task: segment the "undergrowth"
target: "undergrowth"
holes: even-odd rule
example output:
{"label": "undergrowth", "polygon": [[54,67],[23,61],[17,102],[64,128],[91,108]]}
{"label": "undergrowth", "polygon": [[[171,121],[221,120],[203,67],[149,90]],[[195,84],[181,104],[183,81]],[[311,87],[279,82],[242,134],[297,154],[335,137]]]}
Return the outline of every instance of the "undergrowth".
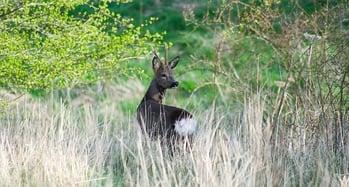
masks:
{"label": "undergrowth", "polygon": [[[194,136],[194,145],[191,152],[183,152],[171,157],[161,147],[159,142],[147,142],[142,135],[136,122],[134,114],[123,114],[112,95],[108,95],[97,103],[93,97],[89,100],[81,96],[72,101],[64,100],[58,101],[52,98],[44,101],[39,101],[26,96],[21,97],[16,103],[10,103],[7,109],[1,113],[0,140],[0,186],[115,186],[301,186],[305,185],[318,186],[347,186],[349,182],[347,162],[342,162],[348,160],[347,152],[340,155],[330,148],[324,140],[320,138],[317,142],[308,141],[304,145],[304,139],[295,135],[291,130],[278,133],[276,144],[270,143],[272,131],[271,114],[266,113],[265,95],[261,92],[246,95],[243,105],[235,110],[226,111],[220,106],[214,103],[208,108],[198,108],[193,112],[198,121],[198,129]],[[321,131],[320,136],[325,134]],[[110,86],[116,90],[120,89]]]}

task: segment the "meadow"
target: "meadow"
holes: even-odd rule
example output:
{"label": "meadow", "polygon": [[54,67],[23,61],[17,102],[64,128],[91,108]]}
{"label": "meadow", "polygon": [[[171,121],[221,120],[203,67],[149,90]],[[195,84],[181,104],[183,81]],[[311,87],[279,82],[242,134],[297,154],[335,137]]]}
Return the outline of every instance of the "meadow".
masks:
{"label": "meadow", "polygon": [[[335,186],[342,187],[349,186],[349,47],[348,23],[347,19],[349,4],[329,1],[325,4],[303,1],[293,4],[285,1],[259,2],[237,1],[181,1],[167,2],[146,0],[140,1],[136,0],[130,3],[101,3],[101,12],[95,2],[90,1],[76,8],[74,3],[68,5],[73,7],[67,15],[74,18],[58,29],[63,35],[57,34],[51,42],[64,35],[61,44],[41,43],[17,55],[14,50],[22,51],[25,45],[12,48],[4,47],[6,43],[0,42],[5,54],[0,56],[0,60],[18,67],[5,76],[0,70],[0,186]],[[163,55],[162,42],[170,43],[169,57],[179,55],[181,59],[174,72],[180,87],[166,91],[165,103],[186,109],[191,112],[198,121],[197,130],[194,134],[192,151],[180,152],[171,157],[166,150],[162,149],[159,141],[148,141],[142,134],[136,119],[136,109],[152,78],[151,61],[151,48],[155,47]],[[151,42],[152,37],[132,41],[132,32],[112,31],[103,15],[113,11],[134,19],[136,25],[152,20],[142,28],[161,33],[166,32],[161,41]],[[89,28],[85,29],[69,30],[69,26],[79,19]],[[20,32],[12,32],[13,25],[9,24],[11,29],[2,31],[4,36],[17,40],[14,36]],[[22,71],[20,64],[29,58],[39,63],[31,68],[27,63]],[[61,69],[46,76],[45,71],[52,72],[49,65],[56,61]],[[30,38],[29,43],[37,39],[50,41],[50,36],[40,32],[36,38]],[[45,3],[37,5],[31,4],[34,12],[46,7]],[[122,29],[135,27],[127,21],[121,25]],[[19,30],[33,34],[28,25]],[[112,35],[121,33],[125,42]],[[86,35],[85,40],[81,40],[78,32]],[[25,77],[8,76],[15,72]],[[7,66],[0,65],[2,69],[8,70]],[[46,52],[43,46],[50,47]],[[32,73],[39,69],[38,75]],[[82,74],[92,71],[88,76]],[[63,11],[59,5],[57,10]]]}
{"label": "meadow", "polygon": [[[54,94],[45,101],[34,99],[29,96],[22,96],[14,104],[10,104],[1,117],[0,161],[1,169],[0,176],[1,186],[161,186],[316,186],[349,186],[349,176],[339,171],[348,169],[348,148],[344,154],[343,163],[337,160],[334,150],[330,149],[324,132],[318,142],[312,142],[305,133],[300,136],[296,136],[296,132],[291,131],[274,144],[270,144],[272,128],[269,115],[264,114],[267,107],[262,93],[252,93],[245,96],[242,108],[228,111],[214,103],[209,108],[199,108],[193,111],[195,116],[198,120],[198,129],[194,136],[194,145],[192,151],[188,153],[180,153],[172,157],[162,150],[159,142],[146,141],[139,128],[133,113],[128,114],[122,113],[118,101],[132,98],[137,99],[141,98],[145,88],[136,81],[131,81],[133,86],[126,87],[117,85],[108,85],[111,90],[102,101],[96,102],[94,94],[81,96],[69,101],[57,101]],[[123,97],[114,94],[122,92]],[[15,97],[7,93],[6,97]]]}

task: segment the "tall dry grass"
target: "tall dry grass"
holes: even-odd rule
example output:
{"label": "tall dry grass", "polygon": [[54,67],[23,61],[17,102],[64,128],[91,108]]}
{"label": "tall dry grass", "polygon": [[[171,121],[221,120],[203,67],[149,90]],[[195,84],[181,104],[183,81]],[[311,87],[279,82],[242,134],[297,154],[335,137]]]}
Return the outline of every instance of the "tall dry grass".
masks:
{"label": "tall dry grass", "polygon": [[264,94],[258,93],[245,98],[244,105],[241,110],[229,111],[214,105],[207,109],[199,109],[195,111],[195,115],[199,122],[198,128],[194,138],[194,145],[191,153],[179,153],[173,157],[168,156],[167,152],[162,149],[159,142],[147,142],[143,137],[136,123],[134,115],[121,115],[119,106],[108,99],[99,103],[83,102],[77,106],[53,100],[49,101],[37,101],[28,97],[17,101],[6,108],[1,115],[0,138],[0,186],[349,186],[349,176],[345,173],[339,173],[336,167],[342,163],[335,163],[334,153],[320,142],[306,146],[294,146],[302,143],[303,139],[292,139],[292,150],[284,137],[284,141],[273,146],[269,143],[271,132],[270,116],[266,111]]}

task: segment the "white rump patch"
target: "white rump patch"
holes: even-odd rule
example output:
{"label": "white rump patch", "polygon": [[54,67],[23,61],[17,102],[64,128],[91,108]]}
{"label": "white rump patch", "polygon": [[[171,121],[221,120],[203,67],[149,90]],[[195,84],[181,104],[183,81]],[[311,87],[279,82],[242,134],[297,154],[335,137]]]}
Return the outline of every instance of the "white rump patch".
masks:
{"label": "white rump patch", "polygon": [[175,130],[179,135],[183,136],[192,135],[196,128],[197,122],[195,119],[191,118],[184,118],[180,120],[175,122]]}

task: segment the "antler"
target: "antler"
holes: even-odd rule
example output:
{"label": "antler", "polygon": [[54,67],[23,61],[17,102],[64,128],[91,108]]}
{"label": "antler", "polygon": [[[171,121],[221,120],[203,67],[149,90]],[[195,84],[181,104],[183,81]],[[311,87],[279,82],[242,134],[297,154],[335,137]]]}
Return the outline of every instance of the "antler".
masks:
{"label": "antler", "polygon": [[155,48],[153,47],[152,46],[152,50],[153,54],[160,60],[161,63],[161,60],[157,53]]}
{"label": "antler", "polygon": [[167,66],[168,60],[168,47],[165,41],[164,45],[165,55],[165,63]]}
{"label": "antler", "polygon": [[[164,43],[165,58],[165,65],[167,65],[168,61],[168,47],[166,43]],[[153,47],[152,46],[152,51],[155,56],[161,61],[161,60],[157,53],[155,48]]]}

